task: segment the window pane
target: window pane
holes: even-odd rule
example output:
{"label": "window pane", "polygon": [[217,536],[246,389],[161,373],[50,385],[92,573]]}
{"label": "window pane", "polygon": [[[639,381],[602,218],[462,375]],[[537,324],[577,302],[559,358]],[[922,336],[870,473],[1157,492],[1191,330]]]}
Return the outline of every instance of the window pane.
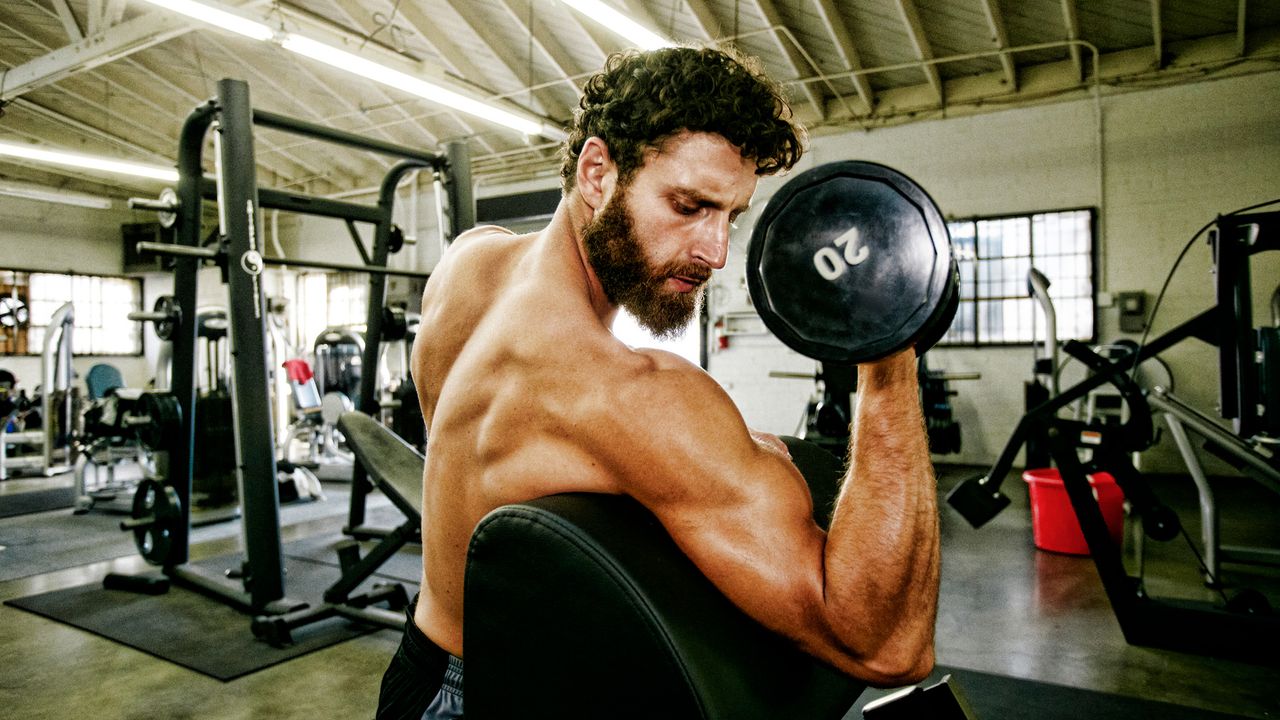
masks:
{"label": "window pane", "polygon": [[1040,306],[1030,298],[1026,277],[1033,266],[1050,280],[1049,292],[1057,315],[1059,339],[1091,340],[1094,333],[1092,246],[1092,212],[1088,209],[950,222],[948,226],[961,277],[961,305],[955,321],[943,339],[943,343],[1026,343],[1044,332],[1044,319]]}
{"label": "window pane", "polygon": [[30,323],[26,330],[25,353],[39,355],[53,315],[67,302],[72,302],[74,315],[73,352],[81,355],[142,354],[142,335],[136,322],[126,319],[129,312],[141,309],[141,281],[129,278],[9,271],[14,278],[22,278],[28,289],[27,303],[30,310]]}

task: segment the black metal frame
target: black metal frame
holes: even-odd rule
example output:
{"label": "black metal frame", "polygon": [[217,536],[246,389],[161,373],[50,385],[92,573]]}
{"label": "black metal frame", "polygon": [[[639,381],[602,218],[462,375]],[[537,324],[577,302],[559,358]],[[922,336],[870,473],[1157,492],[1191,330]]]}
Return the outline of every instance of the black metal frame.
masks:
{"label": "black metal frame", "polygon": [[[1221,416],[1235,420],[1236,434],[1248,439],[1262,429],[1262,415],[1257,406],[1259,382],[1256,336],[1252,324],[1249,258],[1260,252],[1280,249],[1280,213],[1220,216],[1210,240],[1216,268],[1217,304],[1142,347],[1137,354],[1110,362],[1077,341],[1069,341],[1063,349],[1084,363],[1094,374],[1026,413],[988,474],[959,484],[946,498],[975,528],[983,525],[1010,503],[998,489],[1011,470],[1018,451],[1030,437],[1045,437],[1096,567],[1125,638],[1131,644],[1258,660],[1270,660],[1280,637],[1280,616],[1234,612],[1210,603],[1155,599],[1146,594],[1140,578],[1127,575],[1119,549],[1110,537],[1086,475],[1102,471],[1113,474],[1148,536],[1165,541],[1179,533],[1179,521],[1168,508],[1160,504],[1129,457],[1155,442],[1150,408],[1143,393],[1129,377],[1130,370],[1187,338],[1196,338],[1219,348]],[[1107,382],[1115,386],[1129,407],[1129,421],[1116,428],[1057,418],[1058,412]],[[1084,446],[1093,450],[1089,461],[1082,462],[1077,451]]]}
{"label": "black metal frame", "polygon": [[[196,108],[187,118],[180,134],[175,244],[167,253],[174,256],[174,293],[179,312],[175,319],[171,390],[181,410],[180,439],[169,450],[169,481],[177,495],[181,512],[163,568],[165,575],[254,614],[283,614],[306,606],[286,598],[273,429],[271,419],[266,298],[260,284],[263,266],[275,263],[369,272],[370,284],[364,368],[376,369],[387,274],[427,275],[387,269],[395,189],[406,173],[423,167],[445,176],[451,217],[450,239],[474,222],[474,206],[465,143],[452,143],[443,157],[251,108],[247,83],[226,78],[218,83],[218,96]],[[188,563],[195,422],[197,343],[194,315],[199,267],[206,258],[218,259],[229,287],[237,468],[239,474],[246,557],[239,583],[199,572]],[[384,177],[375,207],[257,186],[253,140],[254,125],[401,158]],[[353,232],[364,266],[263,258],[259,215],[263,207],[374,224],[373,252],[367,253]],[[201,248],[202,201],[216,198],[223,238],[217,251]],[[366,493],[372,487],[357,463],[350,512],[351,530],[362,527]],[[216,128],[218,177],[213,180],[202,175],[202,150],[210,128]],[[376,372],[365,372],[362,378],[362,409],[377,417]]]}

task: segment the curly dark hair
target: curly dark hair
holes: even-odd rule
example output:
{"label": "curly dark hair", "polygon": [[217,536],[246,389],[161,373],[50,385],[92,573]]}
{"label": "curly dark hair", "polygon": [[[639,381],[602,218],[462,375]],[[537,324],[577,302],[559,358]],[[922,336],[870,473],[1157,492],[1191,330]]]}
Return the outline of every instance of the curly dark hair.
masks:
{"label": "curly dark hair", "polygon": [[804,152],[805,131],[792,117],[792,111],[779,85],[764,75],[758,61],[729,48],[674,47],[644,52],[632,50],[611,54],[601,72],[588,79],[562,151],[561,181],[566,192],[574,186],[578,158],[586,140],[594,136],[604,140],[624,182],[643,165],[645,150],[660,146],[665,139],[682,131],[718,133],[740,150],[743,157],[755,159],[758,175],[772,174],[792,168]]}

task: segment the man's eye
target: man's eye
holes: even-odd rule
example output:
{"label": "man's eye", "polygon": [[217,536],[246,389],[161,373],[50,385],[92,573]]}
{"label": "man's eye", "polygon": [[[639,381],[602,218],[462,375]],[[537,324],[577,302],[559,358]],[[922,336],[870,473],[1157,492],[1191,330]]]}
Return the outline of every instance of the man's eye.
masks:
{"label": "man's eye", "polygon": [[684,215],[691,215],[697,212],[698,208],[695,206],[689,206],[684,204],[676,203],[675,208],[678,213]]}

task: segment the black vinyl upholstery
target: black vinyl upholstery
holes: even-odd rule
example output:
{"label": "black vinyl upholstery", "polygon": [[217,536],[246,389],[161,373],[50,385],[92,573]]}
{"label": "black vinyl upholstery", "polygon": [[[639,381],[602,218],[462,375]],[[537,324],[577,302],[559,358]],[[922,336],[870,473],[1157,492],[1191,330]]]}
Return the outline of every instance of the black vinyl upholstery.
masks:
{"label": "black vinyl upholstery", "polygon": [[[479,523],[470,544],[465,589],[465,688],[468,718],[630,719],[635,718],[818,719],[843,717],[864,687],[800,651],[739,612],[684,556],[654,517],[635,501],[621,496],[566,494],[499,508]],[[805,472],[817,499],[815,513],[826,519],[841,471],[841,463],[823,450],[788,439],[794,459]]]}
{"label": "black vinyl upholstery", "polygon": [[349,411],[341,415],[337,423],[356,459],[365,469],[371,481],[408,517],[420,525],[421,521],[422,486],[424,459],[422,454],[386,427],[363,412]]}

